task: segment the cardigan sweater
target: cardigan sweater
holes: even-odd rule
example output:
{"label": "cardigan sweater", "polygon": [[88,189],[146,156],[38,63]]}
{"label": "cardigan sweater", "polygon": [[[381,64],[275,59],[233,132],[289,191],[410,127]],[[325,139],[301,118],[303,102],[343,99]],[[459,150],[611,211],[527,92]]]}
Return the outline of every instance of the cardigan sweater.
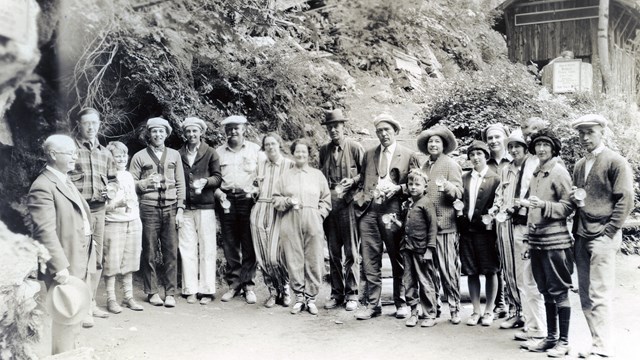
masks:
{"label": "cardigan sweater", "polygon": [[532,249],[543,250],[564,249],[572,247],[572,239],[567,227],[566,220],[573,210],[569,194],[571,190],[571,178],[565,167],[554,157],[545,163],[538,166],[533,175],[530,185],[530,197],[536,196],[544,202],[544,208],[529,209],[528,220],[528,241]]}
{"label": "cardigan sweater", "polygon": [[[453,233],[457,232],[456,217],[456,213],[452,203],[457,199],[462,197],[462,169],[452,158],[442,153],[432,164],[428,159],[422,166],[422,170],[429,176],[429,182],[427,188],[427,195],[435,206],[438,226],[438,234]],[[438,191],[435,181],[440,177],[446,179],[452,186],[444,191]]]}
{"label": "cardigan sweater", "polygon": [[580,159],[575,166],[573,176],[574,185],[579,188],[584,188],[587,194],[584,207],[577,209],[576,217],[573,227],[573,233],[578,236],[589,239],[604,235],[612,238],[621,228],[626,218],[631,212],[634,200],[633,183],[633,175],[627,160],[612,150],[606,148],[597,156],[585,182],[585,158]]}
{"label": "cardigan sweater", "polygon": [[[216,151],[202,141],[198,148],[193,164],[189,165],[186,144],[179,150],[181,156],[185,179],[186,193],[186,209],[196,210],[199,209],[214,209],[216,200],[214,196],[214,191],[221,185],[221,175],[219,157]],[[196,194],[195,189],[190,186],[194,180],[205,178],[208,181],[202,190],[201,194]]]}
{"label": "cardigan sweater", "polygon": [[[130,171],[136,183],[136,190],[139,195],[139,203],[142,204],[157,207],[162,207],[177,204],[177,208],[184,208],[185,196],[185,185],[184,172],[181,157],[178,151],[165,147],[162,157],[158,159],[151,149],[152,148],[148,147],[136,153],[131,160]],[[164,175],[160,188],[156,189],[148,178],[155,173]]]}

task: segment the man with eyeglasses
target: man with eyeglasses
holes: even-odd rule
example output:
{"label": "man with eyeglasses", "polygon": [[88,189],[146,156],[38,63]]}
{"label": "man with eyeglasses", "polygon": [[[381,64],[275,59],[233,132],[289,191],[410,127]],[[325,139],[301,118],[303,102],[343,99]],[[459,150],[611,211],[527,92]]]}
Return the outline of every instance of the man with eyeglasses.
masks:
{"label": "man with eyeglasses", "polygon": [[94,322],[92,317],[107,318],[109,313],[98,308],[96,304],[95,298],[102,272],[103,254],[103,242],[105,218],[107,186],[108,182],[115,181],[116,173],[115,163],[110,152],[100,144],[97,138],[101,123],[100,114],[95,108],[84,108],[78,113],[77,132],[75,138],[78,156],[74,169],[69,173],[69,177],[91,209],[90,219],[93,230],[92,239],[95,245],[96,261],[96,271],[92,276],[92,305],[89,314],[82,323],[84,328],[94,327]]}
{"label": "man with eyeglasses", "polygon": [[[33,183],[28,195],[27,204],[32,221],[32,237],[47,249],[51,257],[46,264],[46,271],[38,273],[38,278],[44,281],[48,291],[56,284],[66,284],[71,275],[85,281],[91,288],[91,273],[95,272],[95,255],[91,237],[90,210],[89,206],[69,179],[67,173],[75,167],[78,156],[74,139],[65,135],[51,135],[44,141],[43,150],[47,160],[46,167]],[[71,350],[75,344],[73,331],[66,326],[54,322],[52,326],[52,344],[53,354]]]}

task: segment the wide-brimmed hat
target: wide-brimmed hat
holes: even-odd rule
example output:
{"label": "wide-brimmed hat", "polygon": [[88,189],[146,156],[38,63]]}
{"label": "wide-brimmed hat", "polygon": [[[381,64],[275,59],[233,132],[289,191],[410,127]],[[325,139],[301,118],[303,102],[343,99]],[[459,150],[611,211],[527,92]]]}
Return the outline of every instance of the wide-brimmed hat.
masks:
{"label": "wide-brimmed hat", "polygon": [[343,114],[342,110],[340,109],[333,109],[335,110],[326,111],[325,114],[325,118],[321,125],[325,125],[335,123],[343,122],[347,122],[348,120]]}
{"label": "wide-brimmed hat", "polygon": [[453,133],[449,129],[444,126],[440,125],[435,125],[429,129],[425,130],[418,135],[417,144],[418,148],[421,152],[425,154],[429,154],[427,144],[430,137],[434,136],[439,136],[442,140],[444,144],[443,153],[448,154],[454,151],[457,147],[457,142]]}
{"label": "wide-brimmed hat", "polygon": [[521,129],[516,129],[511,133],[507,139],[507,147],[510,143],[514,142],[519,143],[526,149],[527,149],[528,145],[524,137]]}
{"label": "wide-brimmed hat", "polygon": [[147,129],[150,129],[156,127],[162,127],[166,128],[167,136],[171,134],[172,130],[172,128],[167,120],[164,119],[160,117],[149,118],[146,125]]}
{"label": "wide-brimmed hat", "polygon": [[377,127],[379,123],[384,122],[389,123],[394,129],[396,134],[400,132],[401,128],[401,127],[400,123],[393,118],[393,116],[387,113],[383,113],[378,115],[374,118],[374,127]]}
{"label": "wide-brimmed hat", "polygon": [[487,160],[490,158],[490,153],[488,145],[484,142],[478,140],[474,140],[471,145],[468,146],[467,151],[467,158],[470,158],[470,155],[473,150],[480,150],[484,152]]}
{"label": "wide-brimmed hat", "polygon": [[184,131],[188,126],[196,126],[200,128],[203,133],[206,131],[207,127],[206,123],[201,119],[196,117],[188,117],[182,122],[181,127]]}
{"label": "wide-brimmed hat", "polygon": [[91,291],[85,282],[74,276],[69,276],[68,281],[64,284],[56,284],[48,291],[46,299],[46,307],[54,322],[59,324],[66,325],[77,324],[87,316],[91,302]]}
{"label": "wide-brimmed hat", "polygon": [[239,115],[233,115],[224,119],[221,123],[223,126],[231,124],[243,124],[247,123],[247,119],[245,116]]}
{"label": "wide-brimmed hat", "polygon": [[562,144],[560,140],[551,129],[544,129],[533,135],[529,144],[528,149],[530,153],[535,154],[535,144],[541,141],[545,141],[551,144],[553,149],[553,156],[557,156],[559,154],[562,147]]}
{"label": "wide-brimmed hat", "polygon": [[572,122],[572,128],[577,129],[580,127],[590,127],[598,125],[604,128],[607,126],[607,119],[601,115],[595,114],[589,114],[582,116]]}
{"label": "wide-brimmed hat", "polygon": [[501,123],[493,123],[495,124],[491,124],[484,128],[481,134],[482,136],[482,141],[487,142],[487,135],[489,131],[496,130],[501,131],[504,135],[505,140],[510,134],[510,133],[506,126],[505,126]]}

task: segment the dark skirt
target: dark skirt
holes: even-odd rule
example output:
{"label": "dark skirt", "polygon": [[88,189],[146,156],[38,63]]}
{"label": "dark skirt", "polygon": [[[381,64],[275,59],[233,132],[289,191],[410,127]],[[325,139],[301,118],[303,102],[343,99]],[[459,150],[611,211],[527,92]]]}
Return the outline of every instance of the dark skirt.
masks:
{"label": "dark skirt", "polygon": [[460,244],[460,251],[461,269],[463,275],[489,275],[497,273],[500,268],[500,263],[496,241],[496,235],[495,231],[491,230],[490,231],[472,232],[461,231]]}

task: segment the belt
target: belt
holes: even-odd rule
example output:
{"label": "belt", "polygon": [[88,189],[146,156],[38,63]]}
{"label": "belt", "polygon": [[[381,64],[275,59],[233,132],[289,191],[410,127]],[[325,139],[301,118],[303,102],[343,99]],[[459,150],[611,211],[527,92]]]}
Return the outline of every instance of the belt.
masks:
{"label": "belt", "polygon": [[242,189],[237,188],[233,188],[231,189],[220,189],[225,193],[238,194],[242,194],[246,192]]}
{"label": "belt", "polygon": [[257,202],[268,203],[272,203],[273,201],[273,199],[269,198],[261,198],[257,199]]}

